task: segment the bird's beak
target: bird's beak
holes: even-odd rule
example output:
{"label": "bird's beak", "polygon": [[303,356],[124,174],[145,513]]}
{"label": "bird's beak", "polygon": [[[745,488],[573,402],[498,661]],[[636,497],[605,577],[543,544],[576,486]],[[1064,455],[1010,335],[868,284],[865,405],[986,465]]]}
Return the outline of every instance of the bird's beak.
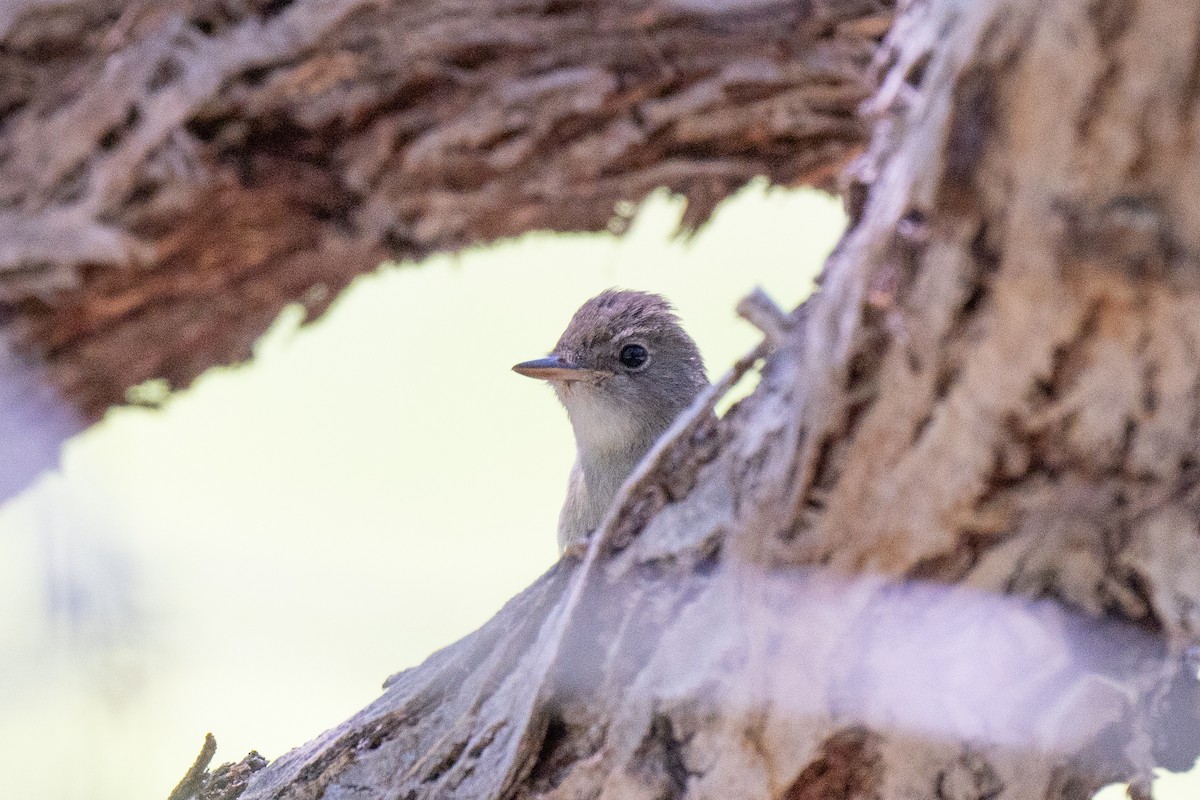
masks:
{"label": "bird's beak", "polygon": [[603,371],[583,368],[568,363],[556,356],[552,355],[545,358],[523,362],[512,367],[513,371],[528,377],[551,381],[573,381],[601,377],[609,374]]}

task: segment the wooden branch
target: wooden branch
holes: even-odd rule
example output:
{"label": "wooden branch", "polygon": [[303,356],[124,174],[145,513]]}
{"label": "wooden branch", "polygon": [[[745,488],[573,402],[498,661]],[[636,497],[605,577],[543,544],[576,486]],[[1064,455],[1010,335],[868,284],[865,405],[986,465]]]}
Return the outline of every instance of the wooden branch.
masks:
{"label": "wooden branch", "polygon": [[839,169],[863,146],[866,128],[854,111],[871,90],[867,74],[875,46],[891,18],[891,0],[829,0],[825,2],[683,3],[655,0],[469,3],[356,0],[169,0],[10,3],[0,17],[0,293],[4,330],[19,352],[43,364],[53,388],[86,419],[94,419],[138,383],[160,377],[180,388],[210,366],[247,358],[252,343],[288,301],[319,314],[351,278],[388,258],[409,258],[536,230],[618,230],[629,221],[614,209],[663,185],[688,197],[687,227],[703,222],[715,204],[756,175],[787,185],[831,186]]}
{"label": "wooden branch", "polygon": [[166,800],[184,800],[197,794],[200,790],[208,767],[216,751],[216,740],[212,734],[208,733],[205,737],[205,743],[192,766],[170,794]]}

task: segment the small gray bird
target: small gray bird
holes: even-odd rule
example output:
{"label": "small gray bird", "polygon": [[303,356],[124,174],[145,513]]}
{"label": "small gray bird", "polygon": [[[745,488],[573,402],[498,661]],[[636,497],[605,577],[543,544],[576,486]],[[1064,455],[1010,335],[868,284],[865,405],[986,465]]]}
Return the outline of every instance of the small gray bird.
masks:
{"label": "small gray bird", "polygon": [[576,439],[577,457],[569,479],[568,492],[559,518],[558,537],[560,551],[579,543],[598,526],[624,481],[662,433],[708,384],[702,359],[693,340],[683,329],[670,304],[659,295],[634,291],[607,290],[582,305],[547,358],[519,363],[512,369],[522,375],[549,381],[567,411]]}

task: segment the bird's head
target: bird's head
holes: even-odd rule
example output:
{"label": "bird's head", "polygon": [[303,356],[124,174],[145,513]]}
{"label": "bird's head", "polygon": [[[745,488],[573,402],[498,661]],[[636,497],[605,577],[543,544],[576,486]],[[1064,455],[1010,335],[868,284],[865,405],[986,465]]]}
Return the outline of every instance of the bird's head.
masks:
{"label": "bird's head", "polygon": [[620,449],[647,437],[656,438],[707,384],[702,359],[692,338],[684,331],[669,303],[658,294],[610,289],[587,301],[576,313],[548,357],[515,365],[513,371],[549,382],[568,411],[579,447],[600,450]]}

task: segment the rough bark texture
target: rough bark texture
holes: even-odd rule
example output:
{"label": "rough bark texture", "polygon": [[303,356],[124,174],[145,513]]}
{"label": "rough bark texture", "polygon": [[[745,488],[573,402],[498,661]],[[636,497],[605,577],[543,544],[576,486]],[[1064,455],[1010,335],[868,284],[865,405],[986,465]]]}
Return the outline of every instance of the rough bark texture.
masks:
{"label": "rough bark texture", "polygon": [[632,480],[582,561],[563,561],[477,633],[395,678],[378,701],[345,724],[255,772],[241,798],[884,798],[1085,798],[1110,779],[1145,781],[1153,764],[1184,769],[1200,754],[1200,700],[1191,651],[1200,632],[1200,157],[1200,1],[936,0],[909,8],[887,41],[872,150],[856,165],[855,218],[804,313],[775,321],[761,385],[717,423],[701,412],[681,422]]}
{"label": "rough bark texture", "polygon": [[867,129],[854,111],[871,90],[864,78],[877,42],[890,24],[892,1],[648,0],[456,2],[452,0],[15,0],[0,7],[0,350],[37,365],[62,404],[86,423],[125,398],[127,388],[156,377],[180,388],[210,366],[247,358],[252,343],[289,301],[319,314],[351,278],[389,258],[414,257],[538,229],[595,230],[623,227],[632,204],[662,185],[688,196],[687,226],[703,221],[717,202],[758,174],[780,184],[826,185],[865,142]]}

